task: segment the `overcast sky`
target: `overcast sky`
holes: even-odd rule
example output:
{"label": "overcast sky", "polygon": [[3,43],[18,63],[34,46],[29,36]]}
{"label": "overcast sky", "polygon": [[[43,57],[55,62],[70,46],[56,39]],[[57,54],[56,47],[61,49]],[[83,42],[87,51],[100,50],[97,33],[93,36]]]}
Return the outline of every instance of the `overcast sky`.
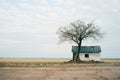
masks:
{"label": "overcast sky", "polygon": [[92,40],[84,41],[82,45],[92,46],[96,45],[100,45],[102,49],[102,53],[101,54],[102,58],[120,58],[120,0],[0,0],[0,57],[29,58],[70,58],[72,57],[71,46],[76,44],[74,44],[64,43],[60,45],[57,44],[59,39],[58,40],[58,36],[56,33],[58,28],[62,26],[66,25],[79,19],[84,21],[87,22],[94,20],[96,25],[100,25],[99,26],[105,33],[105,35],[103,39],[98,42]]}

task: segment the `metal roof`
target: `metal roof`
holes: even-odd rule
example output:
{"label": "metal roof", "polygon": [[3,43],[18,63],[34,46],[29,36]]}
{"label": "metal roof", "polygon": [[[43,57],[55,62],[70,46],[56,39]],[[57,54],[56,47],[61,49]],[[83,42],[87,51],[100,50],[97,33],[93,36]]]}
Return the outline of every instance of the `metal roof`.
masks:
{"label": "metal roof", "polygon": [[[100,53],[101,51],[101,47],[99,46],[81,46],[80,53]],[[78,51],[78,46],[72,46],[72,51],[73,53],[77,53]]]}

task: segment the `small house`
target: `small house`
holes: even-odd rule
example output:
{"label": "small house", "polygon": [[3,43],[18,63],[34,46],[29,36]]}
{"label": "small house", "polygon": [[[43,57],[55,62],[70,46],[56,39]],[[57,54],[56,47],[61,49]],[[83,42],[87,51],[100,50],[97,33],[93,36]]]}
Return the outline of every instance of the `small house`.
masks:
{"label": "small house", "polygon": [[[79,58],[80,56],[80,59],[84,61],[89,61],[91,60],[96,61],[100,61],[100,59],[101,47],[99,46],[81,46],[80,53]],[[72,50],[73,54],[78,53],[78,46],[72,46]]]}

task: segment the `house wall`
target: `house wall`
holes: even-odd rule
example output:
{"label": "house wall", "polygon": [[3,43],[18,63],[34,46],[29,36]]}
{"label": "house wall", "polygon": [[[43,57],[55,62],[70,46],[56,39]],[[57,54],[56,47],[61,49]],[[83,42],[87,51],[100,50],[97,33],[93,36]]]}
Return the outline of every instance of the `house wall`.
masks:
{"label": "house wall", "polygon": [[[100,53],[80,53],[80,59],[86,61],[92,60],[96,61],[100,61]],[[87,58],[86,59],[85,54],[89,54],[89,57]]]}

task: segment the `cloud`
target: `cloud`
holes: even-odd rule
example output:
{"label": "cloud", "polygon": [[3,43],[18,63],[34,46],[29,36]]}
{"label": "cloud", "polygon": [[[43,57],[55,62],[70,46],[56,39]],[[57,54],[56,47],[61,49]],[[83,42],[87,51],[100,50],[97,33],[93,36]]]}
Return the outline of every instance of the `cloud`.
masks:
{"label": "cloud", "polygon": [[[17,58],[17,54],[21,52],[22,53],[26,53],[28,56],[29,52],[31,56],[36,53],[38,55],[39,52],[41,58],[42,56],[51,57],[54,55],[58,57],[70,57],[69,54],[65,54],[67,53],[71,53],[71,45],[73,44],[69,45],[63,44],[62,47],[58,48],[57,41],[58,43],[58,36],[56,33],[58,27],[69,24],[69,23],[79,19],[88,22],[95,19],[95,23],[101,27],[105,32],[106,33],[105,38],[102,42],[97,43],[93,44],[92,42],[84,42],[83,45],[99,45],[103,46],[104,50],[102,54],[106,54],[103,56],[107,57],[106,51],[107,53],[111,52],[107,50],[112,49],[113,53],[115,48],[119,46],[117,43],[120,43],[119,33],[120,27],[119,29],[120,22],[119,24],[120,18],[120,4],[119,6],[120,1],[118,0],[111,1],[107,0],[95,1],[97,0],[75,0],[77,1],[69,0],[22,0],[18,1],[12,0],[0,0],[0,35],[1,39],[0,44],[1,44],[0,49],[2,49],[2,52],[5,52],[6,55],[1,54],[1,56],[13,56],[15,55]],[[10,55],[8,55],[11,50],[11,52],[13,51],[14,53]],[[9,52],[4,51],[6,47],[9,51]],[[21,54],[22,58],[24,55],[27,56],[25,54]],[[114,55],[112,52],[110,56]],[[60,53],[59,55],[54,53]],[[111,40],[111,38],[113,39],[115,40]],[[2,46],[4,46],[4,50],[3,48]],[[16,49],[15,53],[14,49]],[[9,48],[7,48],[8,45]],[[119,52],[119,50],[116,51]],[[45,53],[47,54],[42,54]]]}

